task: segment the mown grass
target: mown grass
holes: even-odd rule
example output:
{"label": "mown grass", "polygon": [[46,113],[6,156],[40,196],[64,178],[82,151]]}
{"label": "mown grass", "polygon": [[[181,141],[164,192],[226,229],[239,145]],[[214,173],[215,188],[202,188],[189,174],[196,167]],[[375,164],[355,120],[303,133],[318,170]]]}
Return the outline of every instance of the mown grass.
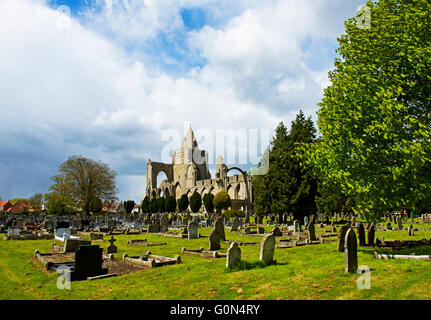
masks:
{"label": "mown grass", "polygon": [[[277,262],[269,266],[264,266],[259,260],[259,246],[241,246],[243,262],[237,267],[225,270],[226,258],[206,259],[198,256],[182,255],[182,264],[149,269],[123,276],[92,281],[72,282],[70,290],[61,290],[56,287],[58,274],[45,272],[42,264],[32,260],[35,249],[45,252],[49,251],[54,240],[26,241],[10,241],[0,240],[0,299],[158,299],[225,299],[229,300],[242,299],[330,299],[431,299],[431,265],[429,261],[375,260],[373,256],[374,248],[360,247],[358,251],[358,263],[371,267],[371,290],[359,290],[355,284],[360,274],[344,274],[344,253],[337,252],[337,242],[284,249],[276,248],[274,258]],[[181,247],[189,249],[208,248],[208,239],[204,238],[194,240],[170,238],[144,234],[142,235],[115,235],[118,252],[115,256],[119,260],[124,252],[130,255],[144,254],[148,250],[155,254],[174,257],[181,254]],[[406,231],[377,232],[376,236],[388,240],[417,240],[431,237],[431,225],[415,223],[415,227],[421,229],[412,237],[408,237]],[[128,240],[144,238],[156,242],[164,242],[168,245],[149,247],[139,247],[126,244]],[[431,254],[431,246],[427,246],[396,251],[397,254]],[[245,237],[231,233],[226,229],[226,239],[260,243],[262,237]],[[104,248],[109,247],[108,236],[104,242],[93,242]],[[209,235],[211,228],[202,228],[198,231],[204,235]],[[222,251],[226,251],[229,245],[222,242]],[[317,225],[316,232],[321,231]]]}

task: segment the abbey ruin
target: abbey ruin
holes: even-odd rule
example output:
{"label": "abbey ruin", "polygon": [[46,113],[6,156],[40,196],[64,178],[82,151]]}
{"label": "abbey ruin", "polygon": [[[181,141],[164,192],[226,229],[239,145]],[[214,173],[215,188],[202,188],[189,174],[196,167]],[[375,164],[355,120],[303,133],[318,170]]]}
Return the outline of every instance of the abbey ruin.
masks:
{"label": "abbey ruin", "polygon": [[[147,164],[147,179],[146,196],[152,199],[163,197],[174,196],[178,200],[184,193],[190,198],[195,191],[199,193],[202,197],[207,193],[211,193],[214,195],[221,191],[227,191],[232,201],[232,210],[241,209],[245,211],[251,212],[252,196],[252,184],[251,177],[245,172],[237,167],[228,168],[223,162],[223,157],[217,157],[216,170],[216,176],[212,179],[208,166],[208,152],[199,148],[193,131],[190,127],[184,139],[180,150],[173,153],[171,163],[152,162],[150,158]],[[165,172],[167,179],[157,186],[157,177],[160,172]],[[232,170],[236,170],[241,173],[230,176],[226,175]]]}

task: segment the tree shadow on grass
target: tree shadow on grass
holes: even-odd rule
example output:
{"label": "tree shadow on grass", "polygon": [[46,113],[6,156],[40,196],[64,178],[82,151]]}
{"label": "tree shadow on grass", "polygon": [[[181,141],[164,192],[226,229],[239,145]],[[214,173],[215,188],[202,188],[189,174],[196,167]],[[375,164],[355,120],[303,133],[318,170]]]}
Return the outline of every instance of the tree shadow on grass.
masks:
{"label": "tree shadow on grass", "polygon": [[234,272],[246,270],[258,269],[263,268],[274,265],[286,265],[289,263],[279,263],[275,260],[273,260],[270,264],[266,265],[263,261],[254,261],[256,262],[241,261],[235,265],[225,269],[225,272],[229,273]]}

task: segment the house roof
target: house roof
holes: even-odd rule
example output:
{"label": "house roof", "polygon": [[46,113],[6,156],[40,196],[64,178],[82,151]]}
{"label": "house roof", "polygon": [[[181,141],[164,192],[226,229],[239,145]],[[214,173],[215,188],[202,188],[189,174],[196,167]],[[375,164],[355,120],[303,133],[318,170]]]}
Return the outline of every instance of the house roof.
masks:
{"label": "house roof", "polygon": [[0,201],[0,206],[4,206],[6,204],[10,202],[8,201]]}

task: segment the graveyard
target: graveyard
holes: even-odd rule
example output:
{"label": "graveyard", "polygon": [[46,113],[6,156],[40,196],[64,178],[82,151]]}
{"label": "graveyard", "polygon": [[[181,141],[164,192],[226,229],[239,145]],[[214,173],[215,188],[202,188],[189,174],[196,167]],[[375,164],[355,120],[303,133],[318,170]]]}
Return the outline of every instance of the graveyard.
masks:
{"label": "graveyard", "polygon": [[[340,248],[339,234],[344,223],[321,224],[317,223],[307,230],[301,225],[301,232],[295,232],[293,221],[277,225],[279,236],[273,236],[274,226],[264,218],[260,226],[265,232],[261,235],[231,231],[232,222],[223,223],[217,220],[219,227],[201,225],[197,230],[200,236],[193,239],[186,237],[170,237],[163,233],[153,233],[105,235],[102,240],[91,240],[88,232],[83,232],[80,240],[72,240],[68,245],[72,252],[64,253],[64,262],[73,263],[74,250],[92,247],[100,247],[97,252],[102,252],[104,275],[91,277],[70,282],[70,289],[58,289],[57,284],[59,274],[49,270],[36,256],[35,251],[45,259],[59,255],[64,244],[61,240],[54,239],[22,240],[0,240],[0,299],[44,299],[55,300],[82,299],[111,300],[150,299],[207,300],[221,299],[232,300],[342,300],[431,299],[431,289],[428,280],[431,276],[429,256],[430,252],[431,224],[418,218],[413,225],[410,220],[402,221],[402,231],[396,226],[387,231],[387,222],[377,223],[375,234],[376,246],[360,245],[361,239],[357,240],[357,266],[367,265],[371,270],[370,279],[370,289],[358,290],[357,283],[360,273],[345,271],[347,248]],[[219,234],[219,247],[212,248],[211,234],[220,233],[220,223],[224,231],[225,242]],[[357,226],[344,233],[345,239],[358,236],[359,221],[354,221]],[[273,249],[261,255],[263,241]],[[426,256],[427,260],[409,259],[413,253],[417,257]],[[314,239],[320,241],[312,241],[309,234],[314,226]],[[83,241],[77,248],[72,249],[74,241]],[[174,226],[169,225],[167,233],[176,232]],[[228,259],[237,262],[227,269]],[[113,245],[116,250],[109,255],[108,248]],[[409,230],[411,224],[415,232],[409,236]],[[193,251],[198,254],[185,254],[184,250]],[[408,258],[394,259],[393,255]],[[199,254],[202,249],[210,254]],[[237,252],[234,257],[227,251]],[[365,232],[368,237],[368,227]],[[335,226],[337,233],[333,233]]]}

